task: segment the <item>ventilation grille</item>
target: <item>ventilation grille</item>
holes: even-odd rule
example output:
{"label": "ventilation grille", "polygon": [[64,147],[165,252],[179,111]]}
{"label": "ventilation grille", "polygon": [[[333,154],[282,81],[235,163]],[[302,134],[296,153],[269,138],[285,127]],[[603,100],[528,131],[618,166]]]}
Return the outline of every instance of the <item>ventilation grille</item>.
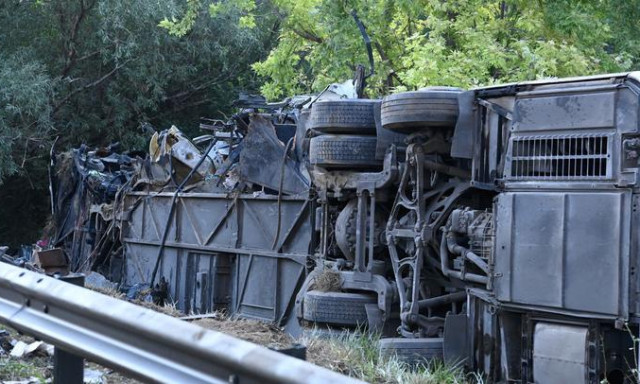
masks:
{"label": "ventilation grille", "polygon": [[610,137],[606,135],[549,135],[542,136],[514,137],[512,141],[509,178],[517,180],[581,180],[606,179],[610,178],[610,142]]}

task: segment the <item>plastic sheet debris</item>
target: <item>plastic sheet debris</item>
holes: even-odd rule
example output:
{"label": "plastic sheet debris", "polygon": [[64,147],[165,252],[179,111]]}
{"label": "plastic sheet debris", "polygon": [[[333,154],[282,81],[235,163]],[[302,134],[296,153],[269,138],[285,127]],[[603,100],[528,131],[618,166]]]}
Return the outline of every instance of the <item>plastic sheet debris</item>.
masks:
{"label": "plastic sheet debris", "polygon": [[89,369],[85,368],[84,371],[84,375],[83,382],[86,384],[101,384],[106,382],[105,375],[106,374],[102,371],[93,369]]}
{"label": "plastic sheet debris", "polygon": [[85,286],[96,289],[106,291],[112,291],[117,290],[118,284],[110,281],[100,274],[95,272],[92,272],[85,276]]}
{"label": "plastic sheet debris", "polygon": [[30,355],[39,350],[40,350],[46,353],[47,349],[47,344],[41,341],[37,341],[28,344],[22,341],[18,341],[13,347],[10,353],[11,357],[19,358],[23,358]]}

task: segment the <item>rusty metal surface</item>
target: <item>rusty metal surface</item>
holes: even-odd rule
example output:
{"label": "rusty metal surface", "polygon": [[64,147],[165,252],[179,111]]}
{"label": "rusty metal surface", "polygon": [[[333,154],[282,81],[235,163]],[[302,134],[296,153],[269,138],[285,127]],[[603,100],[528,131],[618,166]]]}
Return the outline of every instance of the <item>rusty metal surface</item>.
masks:
{"label": "rusty metal surface", "polygon": [[0,322],[53,344],[71,352],[126,373],[145,382],[183,383],[357,383],[361,382],[300,360],[215,331],[207,330],[181,320],[42,275],[2,263],[0,267]]}

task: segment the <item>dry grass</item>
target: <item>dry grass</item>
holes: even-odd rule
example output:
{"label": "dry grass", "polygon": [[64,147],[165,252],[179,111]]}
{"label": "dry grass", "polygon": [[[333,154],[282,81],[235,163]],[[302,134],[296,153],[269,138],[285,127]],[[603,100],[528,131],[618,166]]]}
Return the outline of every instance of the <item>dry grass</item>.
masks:
{"label": "dry grass", "polygon": [[194,324],[230,335],[257,344],[276,349],[286,348],[297,342],[307,347],[307,360],[312,363],[348,376],[354,377],[371,383],[424,384],[444,384],[481,383],[482,379],[478,379],[473,375],[466,375],[460,368],[448,367],[438,362],[430,363],[420,366],[411,366],[400,361],[395,356],[387,357],[381,356],[378,347],[379,336],[359,332],[345,333],[340,336],[327,339],[321,331],[313,331],[308,335],[296,341],[281,329],[273,325],[253,320],[237,319],[230,319],[219,313],[215,318],[210,318],[194,321]]}
{"label": "dry grass", "polygon": [[314,280],[309,290],[316,290],[324,292],[335,292],[340,291],[342,283],[340,274],[336,271],[329,269],[324,269]]}
{"label": "dry grass", "polygon": [[221,332],[237,338],[274,349],[281,349],[291,347],[294,341],[291,337],[282,330],[274,325],[254,320],[242,319],[229,319],[221,316],[220,319],[204,319],[193,321],[193,324],[200,326],[204,328]]}
{"label": "dry grass", "polygon": [[126,295],[116,289],[99,287],[96,286],[86,285],[85,288],[89,289],[96,292],[121,300],[126,300]]}
{"label": "dry grass", "polygon": [[156,305],[152,302],[150,302],[143,300],[138,299],[131,301],[132,303],[164,314],[173,317],[180,317],[185,314],[178,310],[175,303],[167,303],[163,306]]}
{"label": "dry grass", "polygon": [[[125,294],[115,289],[99,287],[87,285],[86,288],[120,300],[128,301],[134,304],[174,317],[180,317],[184,315],[181,311],[179,311],[174,303],[167,303],[163,306],[155,305],[157,304],[142,299],[128,300]],[[139,297],[145,297],[150,292],[147,290],[140,293]]]}

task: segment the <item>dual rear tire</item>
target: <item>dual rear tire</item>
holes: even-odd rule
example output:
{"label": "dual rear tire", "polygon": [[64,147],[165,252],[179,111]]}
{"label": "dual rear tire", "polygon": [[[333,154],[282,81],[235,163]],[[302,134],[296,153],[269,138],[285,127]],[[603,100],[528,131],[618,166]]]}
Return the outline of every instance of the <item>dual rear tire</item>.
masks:
{"label": "dual rear tire", "polygon": [[[457,88],[441,87],[432,87],[413,92],[405,92],[387,96],[381,102],[377,100],[357,99],[320,101],[314,104],[311,110],[308,126],[317,135],[310,140],[309,157],[311,165],[330,170],[336,170],[354,168],[361,170],[369,169],[373,170],[380,169],[382,162],[376,155],[376,111],[380,110],[380,128],[402,134],[411,134],[427,129],[454,129],[458,115],[458,96],[461,90]],[[381,103],[381,108],[376,104]]]}
{"label": "dual rear tire", "polygon": [[329,170],[354,169],[363,170],[380,168],[382,162],[375,159],[376,149],[376,132],[375,113],[379,100],[357,99],[341,100],[320,101],[313,105],[309,122],[309,127],[318,135],[310,139],[309,154],[309,160],[311,165]]}

